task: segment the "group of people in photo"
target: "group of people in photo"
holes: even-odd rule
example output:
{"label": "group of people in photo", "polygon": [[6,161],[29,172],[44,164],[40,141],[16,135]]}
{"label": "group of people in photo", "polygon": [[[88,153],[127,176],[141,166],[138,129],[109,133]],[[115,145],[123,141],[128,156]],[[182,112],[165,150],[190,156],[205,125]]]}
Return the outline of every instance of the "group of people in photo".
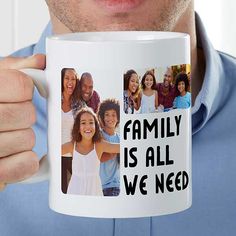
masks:
{"label": "group of people in photo", "polygon": [[[141,113],[142,114],[146,113],[163,112],[169,111],[173,109],[185,109],[191,106],[190,79],[190,73],[186,73],[186,69],[181,71],[174,76],[172,67],[167,67],[163,77],[164,77],[162,82],[157,83],[157,81],[154,70],[149,70],[143,75],[141,79],[137,72],[132,69],[128,70],[124,75],[124,91],[123,96],[124,112],[127,114]],[[185,68],[183,64],[181,68]]]}
{"label": "group of people in photo", "polygon": [[101,101],[98,92],[94,90],[93,76],[88,72],[83,73],[80,78],[74,68],[63,68],[61,72],[61,121],[62,133],[61,137],[62,143],[61,151],[62,157],[62,193],[97,196],[115,196],[119,195],[120,189],[119,158],[120,146],[120,138],[117,131],[120,119],[120,105],[118,99],[110,98]]}
{"label": "group of people in photo", "polygon": [[[120,105],[118,100],[114,98],[108,98],[101,101],[99,93],[94,88],[94,83],[92,74],[88,72],[82,73],[80,78],[74,68],[62,68],[61,73],[61,139],[62,189],[63,193],[83,195],[118,196],[120,192],[120,140],[119,133],[120,111]],[[176,108],[181,109],[189,108],[191,104],[190,83],[190,75],[186,71],[182,71],[173,76],[173,71],[171,67],[168,67],[164,74],[163,82],[157,82],[154,70],[149,70],[145,72],[141,79],[136,71],[132,69],[127,71],[124,75],[124,112],[128,114],[140,113],[144,114],[171,110]]]}

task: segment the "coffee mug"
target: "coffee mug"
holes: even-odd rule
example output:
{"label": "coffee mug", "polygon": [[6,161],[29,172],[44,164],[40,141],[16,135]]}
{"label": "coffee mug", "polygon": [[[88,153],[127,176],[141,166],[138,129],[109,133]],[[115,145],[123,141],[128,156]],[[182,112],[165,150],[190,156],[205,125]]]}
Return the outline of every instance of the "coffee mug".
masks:
{"label": "coffee mug", "polygon": [[[47,38],[46,45],[47,66],[45,72],[27,69],[23,71],[33,77],[36,85],[48,102],[48,155],[41,162],[40,171],[27,182],[39,181],[48,176],[50,180],[49,205],[56,212],[77,216],[112,218],[155,216],[179,212],[190,207],[192,202],[191,171],[191,105],[190,40],[189,35],[183,33],[167,32],[127,32],[92,32],[57,35]],[[40,82],[45,75],[47,81],[44,85]],[[50,165],[50,176],[48,169]]]}

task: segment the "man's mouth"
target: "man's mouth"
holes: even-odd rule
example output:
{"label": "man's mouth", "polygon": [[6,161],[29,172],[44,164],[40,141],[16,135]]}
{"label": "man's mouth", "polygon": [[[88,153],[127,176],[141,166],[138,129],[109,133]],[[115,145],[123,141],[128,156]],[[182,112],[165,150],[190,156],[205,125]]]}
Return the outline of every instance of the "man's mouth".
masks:
{"label": "man's mouth", "polygon": [[88,93],[83,93],[83,97],[86,99],[89,99],[90,98],[90,94]]}

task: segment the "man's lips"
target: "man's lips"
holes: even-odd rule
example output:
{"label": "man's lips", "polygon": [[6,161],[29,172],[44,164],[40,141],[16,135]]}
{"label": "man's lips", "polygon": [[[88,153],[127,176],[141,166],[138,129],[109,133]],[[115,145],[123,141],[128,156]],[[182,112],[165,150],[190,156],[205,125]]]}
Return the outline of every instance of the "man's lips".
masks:
{"label": "man's lips", "polygon": [[98,4],[101,7],[112,13],[122,13],[127,12],[137,7],[142,4],[145,0],[95,0]]}

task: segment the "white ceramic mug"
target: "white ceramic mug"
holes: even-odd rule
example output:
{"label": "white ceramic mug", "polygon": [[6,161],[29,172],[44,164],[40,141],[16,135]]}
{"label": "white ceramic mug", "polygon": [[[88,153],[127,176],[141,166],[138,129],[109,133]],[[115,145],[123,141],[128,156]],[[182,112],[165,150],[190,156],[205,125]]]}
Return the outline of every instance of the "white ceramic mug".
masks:
{"label": "white ceramic mug", "polygon": [[[47,38],[46,47],[47,64],[46,69],[46,75],[48,95],[48,154],[42,165],[38,174],[28,181],[41,181],[48,173],[47,158],[50,165],[50,183],[49,204],[51,209],[61,213],[78,216],[101,217],[136,217],[153,216],[174,213],[190,208],[192,200],[191,177],[191,105],[182,109],[181,104],[185,103],[187,98],[181,94],[180,84],[174,85],[177,75],[169,86],[176,90],[175,103],[167,112],[163,112],[164,105],[152,100],[158,96],[158,92],[165,93],[157,87],[151,87],[154,79],[148,85],[148,80],[144,79],[143,86],[141,80],[146,71],[151,71],[155,76],[156,83],[161,85],[163,90],[164,83],[163,78],[168,67],[172,69],[172,73],[177,74],[186,67],[182,74],[189,74],[190,60],[190,40],[188,34],[169,32],[90,32],[54,36]],[[100,101],[110,98],[120,101],[120,123],[116,131],[120,138],[120,162],[118,171],[120,179],[120,194],[115,197],[99,196],[95,194],[66,194],[62,192],[61,180],[62,176],[61,151],[61,105],[62,99],[61,86],[61,72],[63,68],[74,68],[80,77],[84,72],[89,72],[93,79],[93,88],[100,96]],[[125,78],[130,70],[135,70],[138,87],[138,91],[132,92],[132,85]],[[43,72],[28,70],[24,71],[34,77],[43,77]],[[88,188],[86,184],[88,173],[80,173],[85,180],[83,188]],[[76,142],[78,154],[80,151],[80,142]],[[98,153],[96,147],[101,144],[96,144],[94,151]],[[125,89],[125,80],[129,83]],[[89,169],[94,164],[86,166]],[[94,183],[89,183],[91,188]]]}

